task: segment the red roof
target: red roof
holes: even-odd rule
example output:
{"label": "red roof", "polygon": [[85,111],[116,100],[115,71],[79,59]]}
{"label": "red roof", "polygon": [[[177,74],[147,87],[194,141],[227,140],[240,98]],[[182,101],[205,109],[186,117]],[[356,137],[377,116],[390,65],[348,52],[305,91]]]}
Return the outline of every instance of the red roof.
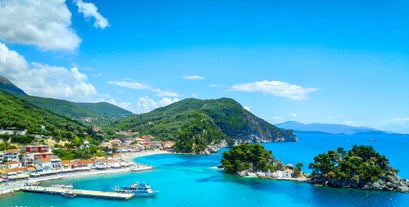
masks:
{"label": "red roof", "polygon": [[5,153],[17,153],[20,151],[17,149],[10,149],[5,151],[7,152]]}
{"label": "red roof", "polygon": [[16,161],[9,161],[5,163],[6,165],[13,164],[20,164],[20,162]]}
{"label": "red roof", "polygon": [[37,160],[39,160],[44,163],[45,162],[51,162],[51,158],[47,157],[48,158],[41,158]]}

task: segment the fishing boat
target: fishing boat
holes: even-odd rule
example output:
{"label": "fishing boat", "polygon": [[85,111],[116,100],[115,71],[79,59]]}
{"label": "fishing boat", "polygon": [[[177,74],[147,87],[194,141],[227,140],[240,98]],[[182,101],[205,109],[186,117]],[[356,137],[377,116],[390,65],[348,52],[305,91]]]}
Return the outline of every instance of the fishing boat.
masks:
{"label": "fishing boat", "polygon": [[131,186],[121,187],[115,187],[112,189],[116,192],[121,193],[126,193],[133,194],[137,197],[145,197],[156,196],[156,195],[159,191],[152,190],[151,186],[149,184],[145,183],[137,183],[139,182],[129,185]]}

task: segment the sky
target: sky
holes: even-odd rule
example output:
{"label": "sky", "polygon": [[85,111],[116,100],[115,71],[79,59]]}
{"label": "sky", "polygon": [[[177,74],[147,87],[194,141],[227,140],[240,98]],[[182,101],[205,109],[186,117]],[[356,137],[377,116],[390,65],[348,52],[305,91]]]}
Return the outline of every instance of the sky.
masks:
{"label": "sky", "polygon": [[305,123],[332,123],[362,126],[409,134],[409,12],[409,2],[404,0],[339,1],[309,0],[234,0],[175,0],[171,1],[159,0],[52,0],[48,1],[28,0],[0,0],[0,75],[7,78],[30,95],[80,102],[108,102],[139,114],[188,98],[215,99],[224,97],[233,98],[249,111],[272,124],[293,120]]}

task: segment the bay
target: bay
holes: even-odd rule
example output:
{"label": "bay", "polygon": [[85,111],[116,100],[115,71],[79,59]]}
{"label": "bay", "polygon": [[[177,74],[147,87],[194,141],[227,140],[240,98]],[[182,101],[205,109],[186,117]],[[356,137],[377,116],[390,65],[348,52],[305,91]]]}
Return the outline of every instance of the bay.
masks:
{"label": "bay", "polygon": [[[263,206],[267,207],[274,206],[409,206],[409,194],[392,192],[367,191],[350,189],[338,189],[314,186],[306,183],[287,181],[266,180],[255,178],[242,178],[226,174],[215,167],[220,163],[223,150],[221,152],[207,156],[164,154],[136,158],[135,162],[153,165],[153,171],[127,173],[51,181],[44,185],[55,183],[73,184],[75,188],[110,191],[112,187],[128,185],[133,182],[140,181],[145,181],[151,184],[154,190],[160,190],[158,196],[151,198],[136,198],[126,201],[96,199],[92,198],[67,198],[57,195],[47,195],[21,192],[11,196],[0,199],[0,206],[59,206],[63,207],[80,206],[163,206],[213,206]],[[308,165],[315,155],[340,146],[348,150],[355,144],[372,145],[375,150],[389,158],[391,166],[400,169],[399,176],[409,179],[409,163],[407,159],[409,155],[409,137],[397,135],[380,135],[376,136],[358,135],[333,135],[299,134],[299,143],[264,143],[265,147],[273,152],[274,156],[285,163],[291,163],[304,162],[304,171],[309,172]]]}

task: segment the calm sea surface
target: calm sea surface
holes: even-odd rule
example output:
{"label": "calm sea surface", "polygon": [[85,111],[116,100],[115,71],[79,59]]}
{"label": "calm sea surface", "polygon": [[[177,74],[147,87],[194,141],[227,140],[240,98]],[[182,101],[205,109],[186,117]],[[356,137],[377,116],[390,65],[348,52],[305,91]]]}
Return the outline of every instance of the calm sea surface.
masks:
{"label": "calm sea surface", "polygon": [[[157,206],[200,207],[233,206],[237,207],[246,206],[351,206],[409,206],[409,194],[388,192],[366,191],[347,189],[336,189],[325,187],[318,187],[303,183],[286,181],[263,180],[255,178],[242,178],[225,174],[214,167],[219,164],[222,154],[220,153],[207,156],[179,155],[154,155],[135,159],[136,162],[148,164],[154,166],[155,170],[144,172],[137,172],[53,181],[46,184],[57,183],[73,184],[77,188],[110,191],[112,187],[127,185],[136,181],[145,181],[151,184],[154,190],[161,190],[157,197],[151,198],[136,198],[126,201],[107,200],[88,198],[65,198],[58,195],[46,195],[21,192],[5,198],[0,198],[0,206],[41,206],[45,207],[52,206],[60,207],[77,206],[83,207],[88,206],[120,207],[137,206]],[[348,150],[355,144],[371,145],[380,153],[388,157],[392,166],[400,169],[399,176],[409,179],[409,136],[386,135],[376,136],[320,135],[304,134],[299,134],[299,143],[271,143],[265,144],[266,148],[272,150],[275,157],[286,163],[304,162],[305,171],[310,172],[307,168],[315,155],[341,146]],[[374,142],[370,142],[371,137],[377,140]]]}

